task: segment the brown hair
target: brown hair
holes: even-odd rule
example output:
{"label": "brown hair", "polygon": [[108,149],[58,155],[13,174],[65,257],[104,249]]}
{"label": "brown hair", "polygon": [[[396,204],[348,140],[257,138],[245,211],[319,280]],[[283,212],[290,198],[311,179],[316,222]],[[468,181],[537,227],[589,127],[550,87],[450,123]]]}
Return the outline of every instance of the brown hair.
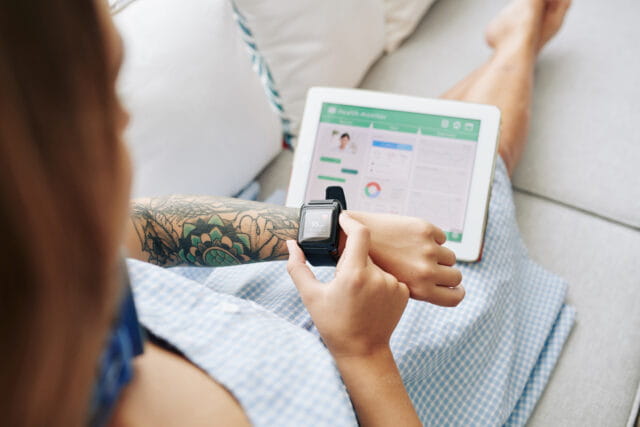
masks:
{"label": "brown hair", "polygon": [[6,425],[85,425],[88,405],[98,359],[115,305],[115,275],[120,234],[114,227],[114,207],[109,203],[110,191],[119,181],[117,166],[119,150],[114,119],[114,78],[109,72],[109,63],[99,4],[93,1],[32,0],[0,2],[0,344],[0,417]]}

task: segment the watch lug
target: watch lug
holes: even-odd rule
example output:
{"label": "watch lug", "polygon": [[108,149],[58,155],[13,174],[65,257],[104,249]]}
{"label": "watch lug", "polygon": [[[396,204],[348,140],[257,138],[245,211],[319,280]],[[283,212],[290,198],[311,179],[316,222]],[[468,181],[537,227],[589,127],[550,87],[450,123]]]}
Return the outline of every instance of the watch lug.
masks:
{"label": "watch lug", "polygon": [[347,209],[346,199],[343,188],[340,186],[330,186],[326,188],[326,200],[337,200],[341,205],[343,210]]}

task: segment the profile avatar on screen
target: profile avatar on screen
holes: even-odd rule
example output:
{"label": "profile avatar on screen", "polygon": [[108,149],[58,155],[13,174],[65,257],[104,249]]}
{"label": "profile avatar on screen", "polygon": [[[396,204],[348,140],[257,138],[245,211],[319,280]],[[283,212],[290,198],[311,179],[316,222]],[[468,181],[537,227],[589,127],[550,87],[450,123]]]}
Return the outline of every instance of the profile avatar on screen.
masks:
{"label": "profile avatar on screen", "polygon": [[343,133],[340,137],[339,148],[342,150],[344,150],[348,145],[350,141],[350,137],[348,133]]}
{"label": "profile avatar on screen", "polygon": [[[337,130],[333,130],[332,135],[332,151],[343,154],[355,154],[357,150],[357,146],[352,140],[350,134],[346,132],[341,133]],[[337,140],[336,139],[337,135],[338,136]]]}

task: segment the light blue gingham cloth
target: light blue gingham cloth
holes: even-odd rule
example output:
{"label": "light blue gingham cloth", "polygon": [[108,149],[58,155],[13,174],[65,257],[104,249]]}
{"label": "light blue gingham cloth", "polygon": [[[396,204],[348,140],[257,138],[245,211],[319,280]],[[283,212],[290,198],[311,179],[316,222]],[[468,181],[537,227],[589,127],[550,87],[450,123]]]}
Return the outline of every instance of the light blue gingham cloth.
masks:
{"label": "light blue gingham cloth", "polygon": [[[424,425],[524,425],[541,394],[574,322],[575,311],[564,303],[567,283],[529,260],[517,228],[510,184],[503,162],[499,160],[492,195],[482,262],[460,265],[467,294],[463,302],[456,308],[442,308],[423,302],[411,300],[391,340],[392,349],[413,404]],[[128,262],[135,298],[142,324],[156,335],[174,345],[189,359],[226,387],[238,400],[253,424],[260,426],[335,425],[357,425],[353,408],[332,358],[323,344],[286,271],[284,261],[225,268],[181,268],[165,269],[132,260]],[[319,280],[328,281],[332,277],[333,268],[315,268]]]}

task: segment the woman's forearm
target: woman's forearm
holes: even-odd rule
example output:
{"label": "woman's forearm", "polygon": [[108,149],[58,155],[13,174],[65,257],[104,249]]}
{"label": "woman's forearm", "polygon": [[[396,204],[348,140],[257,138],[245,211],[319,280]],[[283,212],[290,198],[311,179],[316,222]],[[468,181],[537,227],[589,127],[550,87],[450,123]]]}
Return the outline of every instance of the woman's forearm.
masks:
{"label": "woman's forearm", "polygon": [[297,238],[299,210],[295,209],[238,199],[206,196],[172,196],[168,197],[135,200],[132,204],[131,221],[126,242],[128,256],[163,266],[187,265],[198,266],[223,266],[265,261],[286,259],[288,254],[286,240]]}
{"label": "woman's forearm", "polygon": [[410,426],[422,426],[409,398],[390,350],[385,349],[365,357],[337,357],[336,361],[356,411],[360,425],[365,426],[391,426],[395,425]]}

